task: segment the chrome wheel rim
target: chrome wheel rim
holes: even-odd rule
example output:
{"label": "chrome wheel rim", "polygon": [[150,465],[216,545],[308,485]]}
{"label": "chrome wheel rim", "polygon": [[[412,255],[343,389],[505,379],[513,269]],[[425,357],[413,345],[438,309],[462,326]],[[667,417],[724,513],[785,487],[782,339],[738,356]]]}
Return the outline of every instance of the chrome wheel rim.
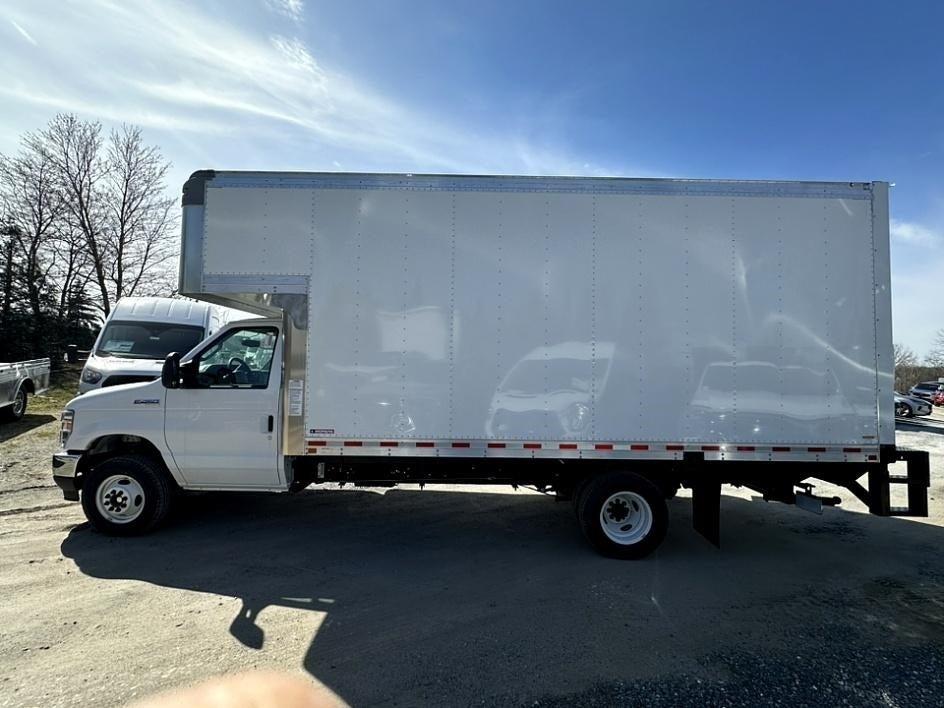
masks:
{"label": "chrome wheel rim", "polygon": [[13,414],[17,417],[21,416],[25,408],[25,399],[26,397],[24,391],[19,391],[16,396],[13,403]]}
{"label": "chrome wheel rim", "polygon": [[644,539],[649,533],[652,527],[653,519],[653,512],[648,502],[640,495],[634,492],[622,491],[610,495],[603,504],[601,510],[599,518],[602,530],[610,540],[620,545],[633,545]]}
{"label": "chrome wheel rim", "polygon": [[145,492],[139,483],[131,477],[123,475],[114,475],[107,478],[99,485],[96,495],[96,508],[103,517],[114,523],[121,524],[130,523],[140,516],[145,506]]}

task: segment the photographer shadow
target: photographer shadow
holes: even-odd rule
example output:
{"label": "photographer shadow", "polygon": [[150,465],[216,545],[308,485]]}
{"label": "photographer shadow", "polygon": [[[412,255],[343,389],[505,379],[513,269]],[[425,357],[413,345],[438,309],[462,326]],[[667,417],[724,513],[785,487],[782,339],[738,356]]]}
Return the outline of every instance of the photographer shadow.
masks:
{"label": "photographer shadow", "polygon": [[[387,492],[318,490],[293,495],[204,495],[190,502],[173,525],[152,537],[109,539],[81,526],[71,532],[61,548],[88,576],[109,579],[135,579],[167,587],[240,598],[242,605],[228,630],[242,645],[259,650],[267,640],[256,618],[269,605],[324,614],[301,663],[309,673],[353,705],[382,702],[464,704],[486,697],[499,703],[528,701],[586,690],[601,682],[702,675],[724,647],[751,657],[766,651],[806,652],[840,639],[866,648],[878,639],[944,646],[944,609],[936,599],[944,590],[944,530],[928,524],[831,509],[819,518],[791,507],[723,496],[721,552],[693,532],[689,499],[670,501],[671,525],[663,547],[644,561],[618,562],[596,556],[580,536],[569,507],[538,494],[397,490]],[[726,663],[719,673],[731,680],[741,670]],[[912,587],[918,578],[923,590],[916,595]],[[115,553],[117,543],[132,552]]]}

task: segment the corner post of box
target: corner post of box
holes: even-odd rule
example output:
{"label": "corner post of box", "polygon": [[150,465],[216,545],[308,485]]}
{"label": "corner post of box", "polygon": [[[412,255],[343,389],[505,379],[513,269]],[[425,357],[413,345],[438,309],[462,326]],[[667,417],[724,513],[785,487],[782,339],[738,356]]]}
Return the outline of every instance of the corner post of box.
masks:
{"label": "corner post of box", "polygon": [[182,201],[181,242],[179,276],[179,292],[184,295],[195,295],[203,292],[203,282],[204,220],[207,184],[217,175],[214,170],[200,170],[193,173],[183,186]]}
{"label": "corner post of box", "polygon": [[894,409],[894,365],[891,300],[890,249],[889,195],[888,182],[872,182],[872,230],[873,286],[875,329],[876,385],[876,406],[878,425],[878,443],[883,444],[895,444]]}

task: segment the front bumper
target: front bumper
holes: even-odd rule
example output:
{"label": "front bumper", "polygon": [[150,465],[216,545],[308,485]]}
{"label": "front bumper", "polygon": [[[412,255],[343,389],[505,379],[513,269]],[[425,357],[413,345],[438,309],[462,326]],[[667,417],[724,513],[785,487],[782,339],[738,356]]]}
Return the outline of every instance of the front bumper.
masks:
{"label": "front bumper", "polygon": [[52,464],[54,482],[61,488],[64,498],[69,501],[79,501],[79,486],[77,476],[77,471],[81,455],[60,452],[53,455]]}

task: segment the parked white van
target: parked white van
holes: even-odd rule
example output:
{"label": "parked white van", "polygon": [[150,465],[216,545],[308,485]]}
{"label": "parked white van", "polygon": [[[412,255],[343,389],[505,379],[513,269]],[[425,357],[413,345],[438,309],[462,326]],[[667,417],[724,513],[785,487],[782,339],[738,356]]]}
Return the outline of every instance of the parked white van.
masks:
{"label": "parked white van", "polygon": [[229,308],[187,299],[155,297],[125,297],[120,300],[107,318],[84,367],[80,378],[79,393],[115,385],[155,380],[160,377],[164,358],[171,352],[187,352],[232,319],[243,319],[252,315]]}

